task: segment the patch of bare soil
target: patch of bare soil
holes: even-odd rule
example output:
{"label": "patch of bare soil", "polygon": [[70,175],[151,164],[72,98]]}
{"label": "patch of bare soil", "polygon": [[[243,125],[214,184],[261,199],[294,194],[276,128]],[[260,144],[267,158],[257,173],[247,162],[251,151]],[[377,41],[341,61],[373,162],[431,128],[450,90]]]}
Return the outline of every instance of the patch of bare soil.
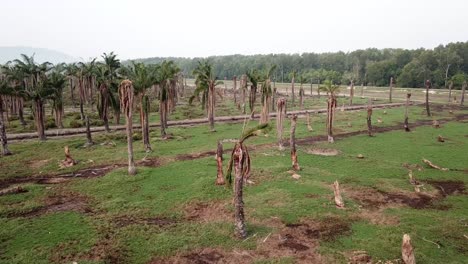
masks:
{"label": "patch of bare soil", "polygon": [[425,181],[436,189],[438,190],[439,194],[443,197],[445,197],[449,195],[460,194],[466,194],[465,191],[465,185],[463,181],[446,181],[430,180]]}
{"label": "patch of bare soil", "polygon": [[50,159],[45,159],[47,160],[33,160],[26,163],[30,168],[34,169],[38,169],[42,167],[50,161]]}
{"label": "patch of bare soil", "polygon": [[28,212],[10,215],[10,217],[35,217],[46,214],[50,213],[68,211],[72,211],[84,213],[93,213],[89,206],[87,197],[76,193],[67,193],[65,194],[58,194],[49,196],[44,199],[44,205],[33,210]]}
{"label": "patch of bare soil", "polygon": [[62,183],[67,181],[72,178],[88,178],[101,177],[105,175],[111,171],[125,165],[115,164],[113,165],[104,165],[83,169],[70,173],[58,174],[60,175],[45,176],[41,175],[41,176],[24,177],[13,178],[2,180],[0,182],[0,188],[5,188],[11,185],[15,184],[30,183],[49,184],[53,184]]}
{"label": "patch of bare soil", "polygon": [[155,158],[146,158],[137,162],[136,163],[137,166],[154,167],[160,167],[162,164],[162,160],[159,158],[153,157]]}
{"label": "patch of bare soil", "polygon": [[207,152],[203,152],[192,154],[180,154],[175,157],[176,161],[182,161],[191,160],[208,157],[211,156],[213,156],[217,153],[214,151],[205,151]]}
{"label": "patch of bare soil", "polygon": [[211,202],[197,202],[191,203],[186,206],[184,210],[185,214],[185,218],[192,221],[203,222],[211,222],[229,220],[233,218],[233,214],[226,209],[227,203],[220,201],[215,201]]}
{"label": "patch of bare soil", "polygon": [[306,151],[306,153],[315,155],[328,156],[335,156],[339,154],[339,151],[335,149],[329,149],[317,148],[313,148],[315,149],[310,149]]}
{"label": "patch of bare soil", "polygon": [[124,215],[124,216],[117,217],[113,219],[114,224],[118,227],[125,227],[131,225],[156,225],[160,227],[168,226],[173,225],[177,223],[177,221],[173,219],[163,217],[159,217],[141,218],[128,215]]}
{"label": "patch of bare soil", "polygon": [[347,257],[348,261],[349,264],[363,264],[372,263],[372,258],[368,254],[366,251],[352,251],[350,252],[346,252],[345,255]]}

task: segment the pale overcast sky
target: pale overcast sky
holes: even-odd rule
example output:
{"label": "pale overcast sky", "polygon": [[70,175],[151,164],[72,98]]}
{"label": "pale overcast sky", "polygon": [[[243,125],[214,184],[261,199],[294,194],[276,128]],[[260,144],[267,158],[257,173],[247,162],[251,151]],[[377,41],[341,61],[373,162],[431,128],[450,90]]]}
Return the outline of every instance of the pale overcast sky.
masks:
{"label": "pale overcast sky", "polygon": [[468,0],[344,0],[302,1],[296,0],[276,1],[237,0],[233,1],[213,0],[169,0],[161,1],[139,0],[0,0],[0,15],[3,26],[0,37],[0,46],[23,46],[47,48],[64,52],[75,57],[89,58],[98,56],[104,52],[114,51],[123,59],[162,56],[192,57],[213,55],[320,52],[341,50],[345,52],[369,47],[384,48],[432,48],[442,43],[468,41]]}

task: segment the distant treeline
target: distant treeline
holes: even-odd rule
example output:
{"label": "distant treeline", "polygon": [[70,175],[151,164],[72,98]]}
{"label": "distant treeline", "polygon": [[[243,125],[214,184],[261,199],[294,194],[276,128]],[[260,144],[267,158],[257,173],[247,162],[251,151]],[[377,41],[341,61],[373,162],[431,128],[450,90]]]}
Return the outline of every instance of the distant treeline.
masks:
{"label": "distant treeline", "polygon": [[[424,87],[425,80],[429,79],[432,83],[433,88],[443,88],[453,83],[453,89],[460,89],[462,84],[466,79],[468,71],[468,41],[441,45],[433,49],[418,49],[414,50],[402,49],[378,49],[372,48],[350,52],[287,54],[213,56],[206,58],[213,64],[217,79],[231,79],[235,76],[239,76],[254,69],[265,70],[270,66],[276,64],[277,68],[274,74],[274,79],[279,82],[290,82],[293,71],[303,75],[308,82],[321,83],[327,78],[338,84],[348,84],[353,80],[356,85],[388,86],[392,76],[398,87]],[[136,60],[146,63],[159,63],[165,60],[173,60],[181,69],[187,77],[193,77],[193,70],[197,66],[197,62],[205,58],[194,58],[156,57]]]}

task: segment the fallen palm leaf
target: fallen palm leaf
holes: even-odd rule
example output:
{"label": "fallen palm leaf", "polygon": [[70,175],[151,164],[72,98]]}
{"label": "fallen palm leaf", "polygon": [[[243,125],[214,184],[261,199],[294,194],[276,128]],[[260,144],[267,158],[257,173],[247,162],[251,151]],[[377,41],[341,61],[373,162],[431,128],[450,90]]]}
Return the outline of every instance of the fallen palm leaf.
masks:
{"label": "fallen palm leaf", "polygon": [[430,167],[436,169],[443,171],[447,171],[450,169],[446,168],[443,168],[438,166],[434,164],[430,161],[426,159],[423,158],[422,161]]}

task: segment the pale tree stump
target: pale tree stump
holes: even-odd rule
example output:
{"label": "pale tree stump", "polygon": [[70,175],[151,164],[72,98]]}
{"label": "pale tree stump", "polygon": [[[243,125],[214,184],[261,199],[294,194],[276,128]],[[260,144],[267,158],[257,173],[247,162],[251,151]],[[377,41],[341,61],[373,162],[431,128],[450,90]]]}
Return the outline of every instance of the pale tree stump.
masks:
{"label": "pale tree stump", "polygon": [[402,257],[403,263],[408,264],[413,264],[417,263],[415,261],[414,250],[411,244],[411,239],[409,235],[408,234],[404,234],[403,236],[402,249]]}

